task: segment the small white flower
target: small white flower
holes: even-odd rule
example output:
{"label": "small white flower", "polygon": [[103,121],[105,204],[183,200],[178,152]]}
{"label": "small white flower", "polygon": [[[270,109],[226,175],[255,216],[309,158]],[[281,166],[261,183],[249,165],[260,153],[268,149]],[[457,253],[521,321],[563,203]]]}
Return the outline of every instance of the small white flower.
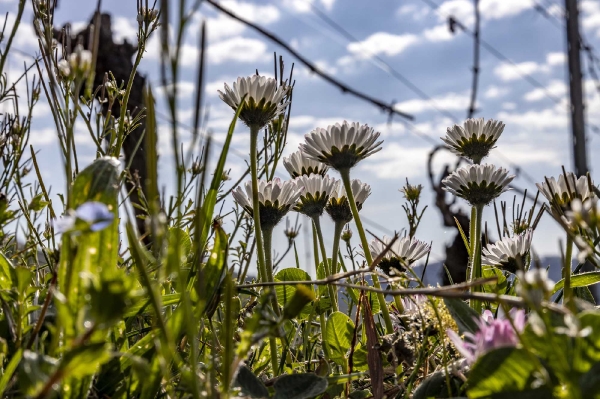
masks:
{"label": "small white flower", "polygon": [[59,61],[58,60],[57,67],[60,73],[63,77],[69,77],[71,73],[71,69],[69,63],[66,59],[63,59]]}
{"label": "small white flower", "polygon": [[[261,180],[258,181],[259,210],[261,227],[266,228],[272,228],[279,222],[296,202],[302,191],[292,180],[282,182],[278,177],[273,180],[268,182]],[[252,181],[247,181],[244,185],[244,189],[237,187],[232,193],[235,201],[246,210],[249,215],[253,215],[252,198]]]}
{"label": "small white flower", "polygon": [[468,201],[472,205],[486,205],[501,194],[509,189],[508,185],[514,179],[515,175],[509,175],[508,170],[489,164],[482,165],[475,164],[462,167],[443,180],[444,190],[449,192]]}
{"label": "small white flower", "polygon": [[503,131],[505,126],[502,122],[491,119],[486,122],[483,117],[478,119],[467,119],[462,126],[456,124],[447,129],[447,134],[442,139],[448,146],[451,151],[457,155],[467,157],[477,164],[484,158],[495,145]]}
{"label": "small white flower", "polygon": [[84,77],[88,75],[91,70],[92,62],[92,55],[91,51],[84,49],[81,45],[77,45],[72,53],[67,57],[70,69],[70,71],[76,74],[80,74]]}
{"label": "small white flower", "polygon": [[513,273],[515,273],[517,269],[525,267],[525,259],[530,250],[533,230],[529,229],[527,231],[514,237],[504,237],[501,241],[488,245],[482,252],[482,264],[500,267]]}
{"label": "small white flower", "polygon": [[332,167],[338,170],[346,170],[354,166],[361,160],[381,150],[380,144],[384,141],[377,141],[380,134],[367,125],[361,125],[357,122],[349,123],[345,121],[341,124],[330,125],[325,129],[321,128],[317,128],[305,136],[305,143],[300,144],[300,150],[309,157]]}
{"label": "small white flower", "polygon": [[324,177],[318,174],[314,174],[309,176],[304,175],[295,179],[297,186],[303,188],[301,196],[293,209],[299,212],[305,214],[310,217],[317,217],[321,216],[332,192],[337,190],[339,182],[336,180],[327,176]]}
{"label": "small white flower", "polygon": [[554,287],[555,283],[548,277],[548,273],[546,269],[531,268],[526,273],[518,269],[517,274],[518,281],[517,288],[517,294],[527,300],[535,306],[539,306],[543,300],[547,300],[550,296]]}
{"label": "small white flower", "polygon": [[[404,237],[396,240],[385,254],[377,266],[381,268],[388,276],[404,270],[412,265],[416,261],[429,253],[430,249],[430,245],[414,238]],[[374,260],[382,254],[387,246],[391,242],[392,238],[384,236],[381,240],[375,239],[369,244],[369,249]]]}
{"label": "small white flower", "polygon": [[[350,206],[345,190],[344,185],[340,183],[336,190],[332,191],[330,195],[329,200],[325,208],[326,211],[336,223],[349,223],[353,218],[352,212]],[[353,179],[351,182],[351,187],[357,208],[360,212],[363,204],[370,195],[371,193],[371,189],[369,185],[357,179]]]}
{"label": "small white flower", "polygon": [[318,174],[324,177],[329,168],[322,163],[309,158],[303,153],[300,151],[296,151],[289,156],[283,158],[283,164],[293,179],[294,178],[305,175]]}
{"label": "small white flower", "polygon": [[559,176],[558,181],[553,177],[547,178],[544,182],[535,184],[539,190],[548,200],[553,207],[563,209],[568,208],[571,202],[577,198],[584,202],[588,199],[595,196],[594,192],[590,189],[590,183],[586,175],[578,178],[571,172],[567,172],[566,177],[563,173]]}
{"label": "small white flower", "polygon": [[279,85],[276,79],[263,76],[255,75],[248,77],[238,77],[237,81],[233,83],[233,90],[226,83],[224,86],[224,92],[219,91],[219,97],[234,110],[238,108],[244,97],[244,106],[240,114],[240,119],[248,126],[252,126],[262,128],[273,119],[283,113],[290,101],[285,101],[288,91],[288,87]]}

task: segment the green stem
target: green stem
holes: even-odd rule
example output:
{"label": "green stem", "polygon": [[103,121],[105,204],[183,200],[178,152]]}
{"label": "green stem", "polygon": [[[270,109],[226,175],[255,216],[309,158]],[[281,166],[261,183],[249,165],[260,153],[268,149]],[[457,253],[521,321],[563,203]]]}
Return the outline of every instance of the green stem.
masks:
{"label": "green stem", "polygon": [[[478,205],[473,207],[470,232],[471,248],[470,270],[471,269],[470,281],[478,279],[482,277],[482,272],[481,255],[482,247],[481,238],[483,205]],[[482,310],[482,302],[474,300],[471,303],[472,308],[480,314]],[[471,288],[471,292],[482,292],[482,286],[475,286]],[[473,219],[473,212],[475,217]]]}
{"label": "green stem", "polygon": [[397,308],[399,313],[402,314],[404,313],[404,308],[403,304],[399,295],[395,295],[394,298],[395,303],[396,307]]}
{"label": "green stem", "polygon": [[[259,267],[261,278],[264,282],[273,282],[272,274],[272,270],[267,270],[264,250],[266,249],[263,242],[263,238],[261,229],[259,209],[258,184],[258,175],[257,171],[258,167],[257,152],[257,144],[259,129],[257,126],[250,126],[251,141],[250,146],[251,170],[253,217],[256,241],[256,248]],[[276,340],[273,336],[269,338],[271,357],[271,363],[274,376],[278,375],[278,367],[279,363],[277,357],[278,352]],[[273,311],[278,315],[280,314],[276,294],[272,301]],[[269,253],[270,251],[270,242],[269,244]]]}
{"label": "green stem", "polygon": [[[332,276],[332,269],[330,268],[324,243],[319,217],[313,217],[312,219],[314,224],[321,250],[324,268],[326,277]],[[337,291],[332,284],[327,284],[328,289],[332,304],[333,312],[338,311],[337,300]]]}
{"label": "green stem", "polygon": [[331,269],[333,274],[338,273],[337,266],[338,262],[339,242],[340,244],[341,235],[343,230],[344,224],[343,222],[335,222],[334,232],[333,247],[332,255],[331,260],[332,258]]}
{"label": "green stem", "polygon": [[266,268],[263,239],[261,229],[259,209],[258,182],[257,163],[257,142],[259,130],[256,126],[250,126],[251,140],[250,146],[251,164],[252,194],[253,218],[256,241],[256,249],[259,268],[263,282],[268,282],[268,274]]}
{"label": "green stem", "polygon": [[[320,313],[320,324],[321,330],[322,346],[324,354],[326,360],[329,360],[329,354],[327,346],[325,341],[326,329],[326,322],[324,313]],[[312,226],[313,228],[313,250],[315,266],[315,272],[318,279],[318,268],[319,262],[318,247],[318,243],[317,232],[314,222]],[[320,294],[319,299],[320,301]]]}
{"label": "green stem", "polygon": [[567,238],[565,259],[565,263],[563,266],[563,277],[564,283],[563,290],[564,296],[563,303],[567,305],[567,307],[572,298],[571,277],[571,265],[572,261],[573,241],[572,237],[568,234]]}
{"label": "green stem", "polygon": [[[349,173],[349,169],[340,170],[340,172],[348,200],[359,235],[367,263],[369,267],[372,265],[372,259],[367,239],[365,234],[352,191]],[[393,333],[393,327],[383,292],[378,292],[377,296],[386,327],[387,334]],[[381,290],[381,286],[377,275],[372,273],[372,279],[374,287]]]}

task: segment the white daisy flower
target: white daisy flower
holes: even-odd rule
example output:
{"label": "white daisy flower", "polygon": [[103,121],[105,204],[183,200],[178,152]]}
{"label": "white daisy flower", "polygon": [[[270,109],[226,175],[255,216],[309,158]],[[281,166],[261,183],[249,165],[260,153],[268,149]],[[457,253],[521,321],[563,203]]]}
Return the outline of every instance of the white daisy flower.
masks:
{"label": "white daisy flower", "polygon": [[300,195],[299,199],[294,208],[298,212],[302,213],[310,217],[317,217],[321,216],[332,192],[336,191],[339,184],[339,181],[327,176],[324,177],[318,174],[314,174],[309,176],[301,176],[295,179],[297,186],[303,188],[302,194]]}
{"label": "white daisy flower", "polygon": [[354,166],[361,160],[381,150],[380,144],[384,141],[377,141],[380,134],[367,125],[361,125],[357,122],[349,123],[345,121],[341,124],[330,125],[325,129],[321,128],[317,128],[305,136],[305,143],[300,144],[301,151],[311,158],[321,162],[338,170],[346,170]]}
{"label": "white daisy flower", "polygon": [[[353,218],[352,212],[350,206],[345,190],[344,185],[340,183],[336,190],[332,191],[327,204],[325,210],[336,223],[349,223]],[[357,208],[360,212],[363,204],[370,195],[371,193],[371,189],[369,185],[357,179],[353,179],[351,182],[351,187]]]}
{"label": "white daisy flower", "polygon": [[252,126],[262,128],[273,119],[283,113],[289,102],[286,98],[289,91],[287,86],[278,84],[277,80],[263,76],[255,75],[248,77],[238,77],[237,82],[233,82],[233,90],[225,83],[224,88],[224,92],[218,91],[221,99],[232,108],[236,111],[243,98],[245,105],[240,114],[240,119],[248,126]]}
{"label": "white daisy flower", "polygon": [[577,198],[572,201],[570,205],[571,210],[567,211],[563,217],[568,226],[572,228],[576,226],[587,229],[600,227],[600,203],[597,197],[593,197],[588,201],[583,202]]}
{"label": "white daisy flower", "polygon": [[548,276],[547,270],[545,269],[532,268],[525,272],[521,271],[522,270],[517,271],[517,275],[518,283],[516,287],[517,293],[518,295],[527,300],[536,306],[539,306],[543,300],[548,300],[550,297],[554,288],[555,284]]}
{"label": "white daisy flower", "polygon": [[514,237],[506,237],[494,244],[490,244],[482,250],[482,264],[486,265],[495,266],[514,273],[519,269],[525,267],[525,260],[530,250],[533,231],[529,228],[525,232]]}
{"label": "white daisy flower", "polygon": [[508,170],[489,164],[482,165],[474,164],[465,166],[457,170],[443,180],[444,190],[449,192],[468,201],[472,205],[486,205],[501,194],[509,189],[508,185],[514,179],[515,175],[509,175]]}
{"label": "white daisy flower", "polygon": [[476,119],[467,119],[462,126],[457,124],[447,129],[446,136],[442,138],[452,152],[458,155],[471,159],[475,163],[480,163],[483,158],[488,155],[490,150],[494,147],[505,126],[502,122],[491,119],[486,122],[483,117]]}
{"label": "white daisy flower", "polygon": [[329,168],[324,164],[307,157],[305,154],[300,151],[296,151],[289,156],[283,158],[283,164],[293,179],[294,178],[305,175],[318,174],[324,177]]}
{"label": "white daisy flower", "polygon": [[[393,275],[404,270],[412,265],[416,261],[429,253],[430,249],[430,245],[414,238],[404,237],[396,240],[392,245],[389,251],[386,252],[383,258],[377,266],[381,268],[387,275]],[[392,238],[384,236],[381,240],[375,239],[369,244],[369,249],[374,260],[383,252],[387,246],[391,242]]]}
{"label": "white daisy flower", "polygon": [[[298,187],[294,180],[284,181],[276,177],[274,180],[267,182],[263,180],[258,181],[259,210],[261,227],[266,228],[273,228],[283,217],[297,201],[302,192],[302,188]],[[249,215],[253,215],[252,200],[252,182],[248,181],[244,184],[244,188],[238,186],[232,193],[234,199]]]}
{"label": "white daisy flower", "polygon": [[566,177],[563,173],[559,176],[558,181],[553,177],[547,178],[544,182],[535,184],[539,190],[548,200],[552,206],[562,209],[568,208],[572,200],[577,198],[584,202],[588,199],[596,196],[590,188],[592,183],[589,182],[587,176],[582,176],[578,178],[571,172],[567,172]]}

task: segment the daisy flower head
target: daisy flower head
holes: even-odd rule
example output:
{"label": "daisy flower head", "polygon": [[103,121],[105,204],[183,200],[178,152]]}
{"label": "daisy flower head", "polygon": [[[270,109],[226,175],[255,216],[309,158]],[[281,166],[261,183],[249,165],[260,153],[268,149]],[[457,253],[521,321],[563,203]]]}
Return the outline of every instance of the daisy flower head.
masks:
{"label": "daisy flower head", "polygon": [[579,227],[583,229],[596,229],[600,227],[600,203],[597,197],[594,197],[589,200],[584,202],[577,198],[572,201],[570,205],[570,210],[565,213],[564,219],[570,227]]}
{"label": "daisy flower head", "polygon": [[[349,223],[353,218],[352,211],[343,184],[338,184],[337,189],[331,192],[329,199],[325,208],[325,210],[336,223]],[[368,184],[364,183],[357,179],[353,179],[351,182],[351,187],[357,208],[360,212],[364,203],[371,193],[371,188]]]}
{"label": "daisy flower head", "polygon": [[326,174],[329,168],[324,164],[318,161],[316,161],[306,156],[305,154],[298,150],[287,157],[283,157],[283,164],[286,169],[292,178],[296,178],[300,176],[316,174],[323,176]]}
{"label": "daisy flower head", "polygon": [[471,159],[474,163],[479,164],[483,158],[487,156],[496,143],[503,131],[505,126],[502,122],[491,119],[486,122],[483,117],[476,119],[467,119],[462,126],[457,124],[447,129],[446,137],[441,137],[450,150],[457,155]]}
{"label": "daisy flower head", "polygon": [[325,164],[339,171],[344,170],[348,170],[354,166],[360,161],[381,150],[381,143],[384,141],[377,141],[381,134],[367,125],[361,125],[357,122],[350,123],[345,121],[341,124],[337,123],[326,128],[317,128],[305,136],[305,143],[300,144],[300,150],[309,157]]}
{"label": "daisy flower head", "polygon": [[535,306],[540,306],[543,300],[549,300],[550,297],[555,284],[549,277],[546,269],[536,268],[532,268],[525,272],[518,270],[517,275],[518,283],[516,287],[517,294]]}
{"label": "daisy flower head", "polygon": [[[385,254],[377,266],[387,275],[392,276],[403,271],[419,259],[428,254],[430,250],[430,245],[414,238],[404,237],[396,240]],[[392,238],[384,236],[381,240],[375,239],[370,243],[369,248],[372,258],[377,259],[383,253],[385,249],[390,243]]]}
{"label": "daisy flower head", "polygon": [[239,117],[248,127],[255,127],[259,129],[263,127],[273,119],[282,114],[289,103],[286,97],[289,91],[288,85],[279,85],[276,79],[258,75],[254,75],[247,77],[238,77],[237,81],[233,83],[233,88],[231,88],[225,83],[223,92],[219,90],[219,97],[228,105],[235,110],[239,107],[243,98],[244,105]]}
{"label": "daisy flower head", "polygon": [[[260,224],[263,229],[267,229],[272,228],[279,223],[283,217],[297,201],[303,189],[298,187],[295,181],[282,181],[278,177],[273,180],[268,182],[263,180],[258,181],[259,212],[260,216]],[[253,215],[252,200],[252,182],[248,181],[244,184],[244,188],[238,186],[232,193],[234,199],[249,215]]]}
{"label": "daisy flower head", "polygon": [[570,171],[565,174],[561,174],[557,181],[554,177],[546,178],[544,182],[535,184],[539,190],[547,199],[552,207],[556,210],[564,211],[569,209],[572,201],[578,199],[584,203],[589,199],[595,197],[592,187],[593,183],[589,181],[587,176],[582,176],[577,178],[575,174]]}
{"label": "daisy flower head", "polygon": [[514,273],[518,270],[526,267],[525,262],[527,256],[530,250],[533,231],[529,228],[523,233],[513,237],[505,237],[500,241],[485,247],[482,252],[482,264],[486,265],[495,266]]}
{"label": "daisy flower head", "polygon": [[457,170],[443,180],[444,190],[464,199],[474,206],[481,206],[486,205],[496,198],[501,194],[509,189],[508,185],[514,179],[515,175],[509,175],[508,170],[489,164],[480,165],[475,164],[465,166]]}
{"label": "daisy flower head", "polygon": [[447,334],[454,344],[455,347],[471,366],[480,357],[491,350],[503,347],[515,347],[519,344],[518,335],[524,329],[525,323],[525,312],[521,310],[512,309],[509,316],[513,319],[514,327],[510,320],[503,318],[494,319],[493,313],[489,310],[485,310],[482,315],[477,321],[478,327],[478,331],[474,334],[468,332],[464,333],[464,340],[454,331],[450,329],[446,330]]}
{"label": "daisy flower head", "polygon": [[303,189],[298,201],[293,209],[312,218],[321,216],[332,192],[336,190],[340,182],[328,176],[322,176],[319,174],[313,174],[309,176],[304,175],[297,178],[295,180],[298,187]]}

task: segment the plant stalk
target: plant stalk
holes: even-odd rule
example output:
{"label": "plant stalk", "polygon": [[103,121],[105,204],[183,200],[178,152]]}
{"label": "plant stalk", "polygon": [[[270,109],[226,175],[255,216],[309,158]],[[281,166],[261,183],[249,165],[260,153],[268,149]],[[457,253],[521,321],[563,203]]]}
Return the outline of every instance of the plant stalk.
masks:
{"label": "plant stalk", "polygon": [[[319,216],[312,218],[315,228],[320,247],[322,253],[323,263],[326,276],[327,277],[331,276],[333,273],[328,260],[323,238]],[[327,285],[331,300],[333,311],[338,311],[337,300],[337,289],[331,284]]]}
{"label": "plant stalk", "polygon": [[[257,143],[259,130],[259,126],[250,126],[251,143],[250,145],[252,191],[253,217],[256,242],[256,248],[257,256],[262,282],[273,282],[272,275],[272,269],[270,272],[267,270],[265,256],[265,248],[261,229],[259,209],[258,184],[258,176]],[[277,343],[274,337],[269,338],[271,357],[271,363],[274,376],[278,375]],[[272,301],[273,311],[279,316],[279,309],[276,294]]]}
{"label": "plant stalk", "polygon": [[567,307],[570,300],[571,302],[573,291],[571,285],[571,275],[572,271],[571,269],[573,246],[573,239],[569,234],[567,237],[565,258],[563,268],[563,280],[564,282],[563,291],[564,297],[563,302]]}
{"label": "plant stalk", "polygon": [[[472,216],[475,215],[471,219],[470,234],[471,246],[470,273],[471,273],[469,281],[473,281],[482,277],[482,268],[481,259],[482,245],[481,241],[482,227],[482,221],[483,205],[477,205],[473,207]],[[482,310],[482,302],[473,299],[470,306],[480,314]],[[482,286],[475,286],[471,288],[471,292],[482,292]]]}
{"label": "plant stalk", "polygon": [[[372,263],[372,257],[370,252],[368,243],[363,226],[362,225],[351,187],[349,169],[340,170],[341,177],[343,182],[356,226],[358,231],[365,256],[368,266],[371,267]],[[389,334],[393,333],[393,327],[383,292],[378,292],[377,296],[386,327],[386,332]],[[371,274],[372,278],[373,284],[376,289],[382,289],[377,274]]]}

